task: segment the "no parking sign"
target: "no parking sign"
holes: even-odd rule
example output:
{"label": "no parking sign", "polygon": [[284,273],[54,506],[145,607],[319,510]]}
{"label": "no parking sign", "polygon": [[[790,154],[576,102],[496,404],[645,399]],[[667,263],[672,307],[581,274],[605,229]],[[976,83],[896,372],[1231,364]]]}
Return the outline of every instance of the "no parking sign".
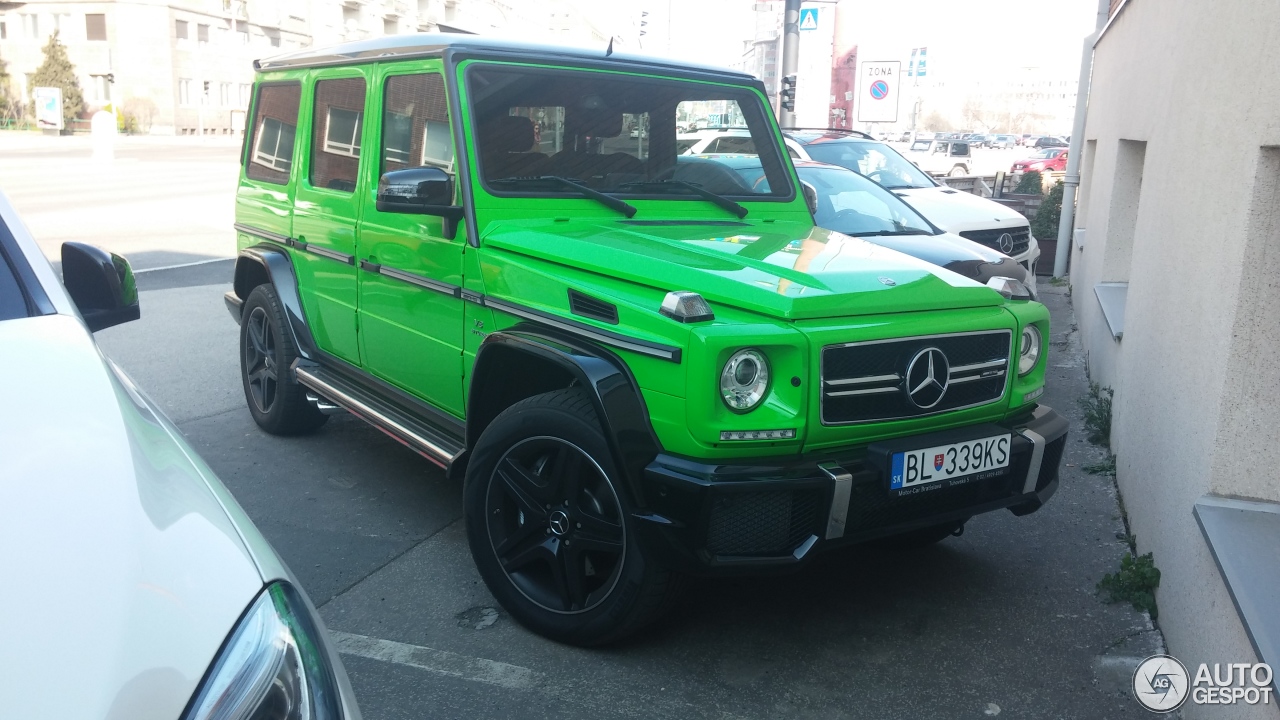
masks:
{"label": "no parking sign", "polygon": [[862,122],[896,122],[898,114],[898,99],[900,84],[900,61],[868,61],[862,63],[860,75],[861,80],[857,112],[857,121]]}

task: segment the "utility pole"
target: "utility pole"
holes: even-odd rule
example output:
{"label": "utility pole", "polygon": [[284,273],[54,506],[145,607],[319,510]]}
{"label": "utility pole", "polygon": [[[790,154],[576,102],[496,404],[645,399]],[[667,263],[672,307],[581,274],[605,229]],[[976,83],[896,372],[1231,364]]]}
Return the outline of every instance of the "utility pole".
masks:
{"label": "utility pole", "polygon": [[[796,75],[798,70],[799,34],[799,18],[801,6],[801,0],[785,0],[783,23],[782,65],[780,75],[784,77]],[[795,111],[779,107],[779,121],[782,128],[794,126],[795,122]]]}

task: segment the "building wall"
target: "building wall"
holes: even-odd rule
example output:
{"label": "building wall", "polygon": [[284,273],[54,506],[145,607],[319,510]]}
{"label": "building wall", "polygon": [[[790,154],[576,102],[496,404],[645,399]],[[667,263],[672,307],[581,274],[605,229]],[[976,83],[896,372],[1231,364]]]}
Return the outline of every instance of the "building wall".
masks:
{"label": "building wall", "polygon": [[[1083,162],[1084,173],[1078,227],[1086,228],[1084,248],[1072,248],[1073,298],[1093,381],[1115,388],[1112,446],[1117,455],[1118,482],[1140,553],[1152,552],[1162,573],[1159,622],[1173,654],[1188,664],[1254,661],[1255,655],[1191,512],[1195,500],[1207,493],[1280,501],[1280,446],[1275,441],[1280,413],[1280,287],[1280,87],[1280,55],[1270,37],[1280,20],[1280,7],[1269,0],[1246,0],[1225,4],[1204,0],[1180,3],[1175,13],[1156,0],[1129,0],[1096,47]],[[1094,285],[1106,281],[1129,282],[1122,340],[1113,339],[1094,294]],[[1276,707],[1216,711],[1188,704],[1185,717],[1277,718]],[[1223,82],[1222,68],[1246,66],[1260,70]]]}

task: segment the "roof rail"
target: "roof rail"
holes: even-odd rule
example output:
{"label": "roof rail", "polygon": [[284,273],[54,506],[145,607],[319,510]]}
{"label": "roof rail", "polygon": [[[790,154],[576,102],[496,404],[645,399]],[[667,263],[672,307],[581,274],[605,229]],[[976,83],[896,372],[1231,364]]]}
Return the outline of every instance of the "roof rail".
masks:
{"label": "roof rail", "polygon": [[867,139],[875,139],[865,132],[844,128],[797,127],[783,127],[782,131],[806,131],[833,132],[842,133],[856,136]]}

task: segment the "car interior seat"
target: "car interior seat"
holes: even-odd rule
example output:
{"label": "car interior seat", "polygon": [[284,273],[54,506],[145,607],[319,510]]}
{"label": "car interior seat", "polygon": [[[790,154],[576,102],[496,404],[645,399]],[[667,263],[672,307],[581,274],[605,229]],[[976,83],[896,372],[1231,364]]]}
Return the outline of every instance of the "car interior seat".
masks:
{"label": "car interior seat", "polygon": [[492,118],[483,123],[479,129],[479,141],[481,161],[485,177],[492,179],[543,174],[537,167],[548,160],[547,154],[533,150],[535,137],[533,121],[528,117],[505,115]]}

